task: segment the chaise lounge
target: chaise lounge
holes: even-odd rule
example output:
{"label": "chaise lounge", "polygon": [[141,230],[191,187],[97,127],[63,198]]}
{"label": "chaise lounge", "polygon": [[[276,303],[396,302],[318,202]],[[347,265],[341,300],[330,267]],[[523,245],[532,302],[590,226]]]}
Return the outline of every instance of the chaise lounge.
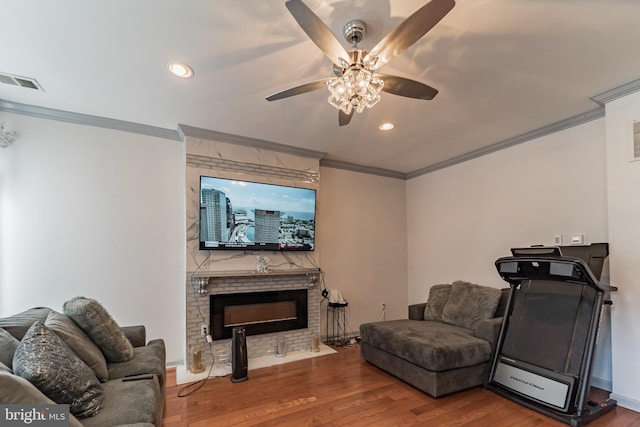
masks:
{"label": "chaise lounge", "polygon": [[409,306],[408,319],[367,323],[360,326],[361,344],[361,354],[364,359],[430,395],[436,398],[451,393],[483,384],[488,377],[491,361],[508,296],[508,291],[456,280],[453,284],[434,285],[430,290],[427,302]]}

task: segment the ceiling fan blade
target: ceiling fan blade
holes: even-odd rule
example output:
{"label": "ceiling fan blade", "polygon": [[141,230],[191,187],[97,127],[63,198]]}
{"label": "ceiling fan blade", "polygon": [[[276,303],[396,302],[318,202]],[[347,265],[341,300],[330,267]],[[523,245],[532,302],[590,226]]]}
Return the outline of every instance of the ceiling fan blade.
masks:
{"label": "ceiling fan blade", "polygon": [[273,101],[297,95],[305,93],[326,87],[326,82],[331,79],[326,78],[326,79],[317,80],[315,81],[281,91],[266,97],[266,100]]}
{"label": "ceiling fan blade", "polygon": [[378,57],[375,68],[379,68],[411,46],[439,22],[455,5],[455,0],[432,0],[407,18],[379,42],[368,54],[365,60]]}
{"label": "ceiling fan blade", "polygon": [[380,78],[384,81],[383,91],[396,95],[418,99],[427,100],[431,100],[438,94],[438,90],[425,84],[409,79],[397,76],[376,73],[376,76]]}
{"label": "ceiling fan blade", "polygon": [[350,57],[349,54],[330,30],[301,0],[290,0],[285,3],[286,6],[301,27],[310,38],[334,64],[340,64],[340,57],[348,61]]}
{"label": "ceiling fan blade", "polygon": [[349,124],[353,116],[354,112],[354,110],[353,109],[349,115],[345,113],[341,110],[339,110],[339,126],[344,126]]}

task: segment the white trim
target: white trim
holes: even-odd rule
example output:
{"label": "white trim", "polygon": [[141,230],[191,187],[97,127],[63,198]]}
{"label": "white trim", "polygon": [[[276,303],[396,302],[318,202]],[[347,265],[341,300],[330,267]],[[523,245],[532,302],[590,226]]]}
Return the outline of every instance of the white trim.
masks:
{"label": "white trim", "polygon": [[153,126],[96,116],[53,109],[8,101],[0,99],[0,111],[5,111],[18,114],[78,124],[98,127],[151,136],[177,141],[182,141],[177,131]]}
{"label": "white trim", "polygon": [[623,407],[640,413],[640,401],[620,395],[615,393],[611,393],[610,398],[616,400],[618,406]]}
{"label": "white trim", "polygon": [[470,160],[519,144],[603,117],[605,113],[604,104],[640,90],[640,78],[614,88],[593,96],[589,98],[599,104],[598,108],[543,127],[478,149],[407,173],[362,165],[337,160],[325,159],[325,153],[254,138],[236,135],[179,124],[177,130],[173,130],[130,122],[18,103],[0,99],[0,111],[4,111],[37,117],[130,132],[179,141],[183,141],[186,136],[194,137],[248,146],[313,158],[321,159],[321,166],[395,178],[406,180],[413,178]]}
{"label": "white trim", "polygon": [[592,386],[603,390],[610,391],[612,390],[612,382],[609,378],[609,380],[592,376],[591,379],[591,384]]}

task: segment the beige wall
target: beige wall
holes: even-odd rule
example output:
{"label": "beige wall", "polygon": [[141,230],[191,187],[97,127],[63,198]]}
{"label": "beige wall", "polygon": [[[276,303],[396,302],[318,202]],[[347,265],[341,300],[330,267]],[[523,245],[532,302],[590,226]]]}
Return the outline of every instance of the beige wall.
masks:
{"label": "beige wall", "polygon": [[633,122],[640,119],[640,93],[636,93],[612,102],[606,105],[606,129],[609,211],[609,231],[612,257],[610,263],[612,284],[619,286],[619,291],[612,294],[614,303],[611,309],[612,315],[612,356],[614,396],[622,406],[640,411],[640,369],[637,361],[640,350],[640,256],[640,161],[632,161]]}
{"label": "beige wall", "polygon": [[322,249],[321,265],[325,275],[327,288],[340,290],[349,303],[349,331],[357,331],[360,324],[377,320],[381,314],[380,306],[383,302],[387,305],[386,319],[407,317],[407,306],[405,181],[336,169],[321,167],[318,212],[318,244]]}
{"label": "beige wall", "polygon": [[124,132],[0,112],[0,121],[6,121],[17,134],[16,142],[8,148],[0,148],[0,318],[36,306],[46,306],[60,311],[64,302],[75,296],[81,295],[99,300],[121,325],[145,324],[148,338],[164,338],[167,346],[167,361],[172,362],[183,358],[185,242],[184,215],[184,145],[180,142]]}
{"label": "beige wall", "polygon": [[[426,300],[430,286],[460,279],[496,287],[508,287],[497,274],[494,263],[497,258],[510,255],[510,248],[535,244],[553,244],[554,235],[562,234],[566,243],[571,234],[585,234],[588,242],[608,242],[607,204],[605,154],[605,119],[600,119],[407,181],[408,251],[409,255],[408,276],[408,297],[410,303]],[[600,381],[599,386],[610,387],[610,350],[604,349],[597,357],[594,374]],[[612,243],[612,252],[617,252],[616,245]],[[605,342],[608,334],[603,333]]]}

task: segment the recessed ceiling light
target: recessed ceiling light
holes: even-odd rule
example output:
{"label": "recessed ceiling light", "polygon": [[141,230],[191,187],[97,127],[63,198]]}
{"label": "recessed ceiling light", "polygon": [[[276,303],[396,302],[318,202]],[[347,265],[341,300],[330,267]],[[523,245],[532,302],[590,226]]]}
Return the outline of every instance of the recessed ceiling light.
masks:
{"label": "recessed ceiling light", "polygon": [[387,131],[392,129],[396,126],[392,123],[384,123],[378,127],[380,128],[378,129],[385,131]]}
{"label": "recessed ceiling light", "polygon": [[173,61],[168,64],[168,67],[171,73],[178,77],[185,78],[190,78],[193,74],[193,70],[187,65],[183,63],[175,61]]}

